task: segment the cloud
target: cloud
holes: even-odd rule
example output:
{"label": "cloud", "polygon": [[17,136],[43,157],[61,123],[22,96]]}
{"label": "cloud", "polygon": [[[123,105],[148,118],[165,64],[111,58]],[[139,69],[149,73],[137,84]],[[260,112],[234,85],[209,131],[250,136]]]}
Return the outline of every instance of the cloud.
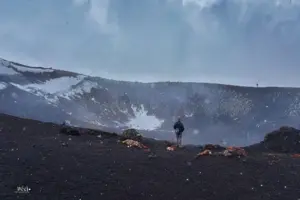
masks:
{"label": "cloud", "polygon": [[89,2],[89,0],[73,0],[73,3],[77,6],[81,6]]}
{"label": "cloud", "polygon": [[[252,0],[180,0],[185,10],[185,16],[191,26],[200,31],[206,31],[215,32],[223,29],[227,32],[234,31],[242,31],[248,28],[258,29],[258,31],[275,31],[276,27],[281,26],[287,22],[294,23],[294,25],[299,26],[298,20],[300,4],[299,0]],[[208,24],[213,23],[213,26]]]}
{"label": "cloud", "polygon": [[102,33],[109,34],[114,34],[116,33],[118,28],[117,27],[116,22],[112,21],[115,19],[112,19],[113,15],[111,12],[110,5],[111,0],[73,0],[76,7],[77,6],[83,6],[87,5],[88,6],[87,17],[88,19],[92,20],[97,23]]}
{"label": "cloud", "polygon": [[300,85],[298,75],[300,71],[299,65],[300,61],[300,1],[292,0],[161,0],[78,0],[61,1],[57,0],[43,2],[37,0],[25,1],[11,0],[9,1],[0,1],[0,53],[7,54],[17,59],[28,60],[54,67],[111,78],[130,80],[168,80],[209,81],[246,84],[255,84],[258,80],[266,85]]}
{"label": "cloud", "polygon": [[216,4],[221,2],[221,0],[182,0],[183,7],[184,6],[190,6],[190,5],[194,6],[194,5],[198,7],[198,8],[202,10],[202,9],[212,7],[210,6],[216,5]]}

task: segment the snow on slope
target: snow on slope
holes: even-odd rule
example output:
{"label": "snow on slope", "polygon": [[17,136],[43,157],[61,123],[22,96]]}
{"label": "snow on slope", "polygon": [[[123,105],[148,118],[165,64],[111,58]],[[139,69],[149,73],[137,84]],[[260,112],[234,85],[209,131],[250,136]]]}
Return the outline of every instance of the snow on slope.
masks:
{"label": "snow on slope", "polygon": [[[76,77],[65,76],[48,80],[43,82],[26,84],[21,84],[13,82],[8,83],[19,89],[30,93],[43,98],[47,101],[48,104],[58,105],[59,97],[72,101],[76,97],[80,98],[84,93],[90,93],[93,88],[103,88],[98,82],[85,79],[88,76],[80,75],[74,76]],[[148,112],[144,106],[142,105],[140,110],[136,106],[132,106],[133,116],[129,117],[128,122],[124,122],[114,121],[119,127],[128,127],[145,130],[154,130],[160,127],[164,121],[157,118],[153,115],[147,115]],[[50,73],[54,71],[53,69],[30,68],[25,66],[15,64],[4,60],[1,60],[2,63],[0,72],[7,75],[20,74],[16,71],[22,72],[41,73]],[[83,107],[82,113],[86,114],[82,116],[83,120],[93,124],[101,126],[105,126],[105,124],[101,122],[101,117],[89,112]],[[7,83],[0,83],[0,90],[7,87]],[[127,115],[130,116],[128,112],[124,113],[124,111],[120,110],[118,112],[122,112]],[[92,101],[96,103],[95,99]],[[105,90],[109,90],[106,87]]]}
{"label": "snow on slope", "polygon": [[15,68],[19,71],[24,72],[38,73],[42,73],[46,72],[50,73],[54,71],[53,69],[40,68],[36,68],[30,67],[21,66],[11,63],[10,65]]}
{"label": "snow on slope", "polygon": [[37,84],[30,84],[23,86],[30,90],[31,89],[37,90],[37,89],[42,91],[48,94],[53,94],[61,92],[66,91],[71,88],[72,85],[75,85],[79,83],[85,77],[79,76],[75,77],[62,77],[54,79],[52,79],[43,83]]}
{"label": "snow on slope", "polygon": [[[90,93],[93,87],[94,88],[101,88],[103,87],[99,86],[97,82],[95,82],[86,80],[79,84],[69,89],[69,90],[62,94],[60,95],[63,97],[70,100],[74,97],[79,97],[79,95],[81,95],[85,93]],[[95,99],[92,100],[95,102]]]}
{"label": "snow on slope", "polygon": [[[251,131],[257,133],[259,128],[264,131],[274,124],[286,123],[284,124],[298,123],[298,118],[293,118],[291,123],[289,118],[284,121],[280,117],[300,116],[300,90],[289,97],[282,89],[268,91],[263,95],[259,92],[245,92],[239,88],[228,86],[218,86],[198,84],[153,83],[148,85],[133,83],[128,84],[123,82],[99,79],[70,72],[41,68],[31,68],[0,59],[0,92],[6,88],[6,92],[11,93],[14,101],[23,96],[24,92],[18,93],[18,89],[30,94],[25,99],[19,110],[28,107],[27,102],[38,102],[41,108],[45,107],[59,114],[54,114],[75,123],[90,124],[103,127],[123,129],[128,127],[148,131],[160,131],[167,134],[172,128],[173,119],[180,115],[185,115],[185,122],[195,137],[200,133],[213,132],[232,133],[245,131],[240,127],[252,127]],[[270,113],[261,106],[265,101],[270,103],[270,108],[275,109],[276,113]],[[35,118],[39,117],[39,110],[23,114]],[[11,101],[10,95],[2,95],[3,104]],[[124,92],[129,92],[128,101],[122,98]],[[55,121],[57,116],[48,118]]]}
{"label": "snow on slope", "polygon": [[7,86],[7,84],[2,82],[0,82],[0,90],[2,90],[6,88]]}
{"label": "snow on slope", "polygon": [[11,68],[7,67],[9,64],[9,62],[4,60],[0,59],[0,74],[3,75],[15,75],[19,73],[17,72]]}
{"label": "snow on slope", "polygon": [[134,114],[135,117],[129,119],[131,120],[125,124],[131,128],[133,128],[143,130],[147,130],[151,131],[161,127],[162,123],[163,125],[164,120],[161,120],[157,118],[153,115],[149,115],[147,114],[148,112],[149,111],[145,110],[144,105],[141,105],[141,109],[137,109],[137,107],[133,106],[132,107]]}
{"label": "snow on slope", "polygon": [[30,84],[22,85],[14,83],[9,83],[20,89],[44,98],[52,102],[53,103],[57,101],[57,97],[61,97],[69,99],[70,95],[68,95],[74,85],[76,85],[82,81],[86,77],[82,75],[79,75],[75,77],[62,77],[49,80],[45,82]]}

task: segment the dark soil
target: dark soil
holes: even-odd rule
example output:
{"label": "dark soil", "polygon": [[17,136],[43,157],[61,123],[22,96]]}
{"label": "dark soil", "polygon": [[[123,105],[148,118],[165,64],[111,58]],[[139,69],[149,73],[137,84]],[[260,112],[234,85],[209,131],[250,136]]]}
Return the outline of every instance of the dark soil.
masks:
{"label": "dark soil", "polygon": [[[262,154],[253,149],[254,153],[245,158],[209,157],[202,157],[193,160],[195,155],[202,149],[194,146],[188,146],[173,152],[166,151],[166,142],[147,139],[142,139],[143,143],[151,148],[150,152],[138,149],[129,148],[118,142],[119,136],[98,131],[81,129],[79,134],[66,131],[59,133],[62,126],[30,120],[22,119],[5,115],[0,115],[0,181],[0,199],[35,199],[40,200],[47,199],[51,200],[62,199],[79,200],[92,199],[139,200],[147,199],[160,200],[210,200],[214,199],[243,200],[256,200],[260,199],[281,200],[300,200],[300,158],[291,158],[288,154],[272,155]],[[27,193],[22,194],[14,192],[21,186],[32,189]]]}

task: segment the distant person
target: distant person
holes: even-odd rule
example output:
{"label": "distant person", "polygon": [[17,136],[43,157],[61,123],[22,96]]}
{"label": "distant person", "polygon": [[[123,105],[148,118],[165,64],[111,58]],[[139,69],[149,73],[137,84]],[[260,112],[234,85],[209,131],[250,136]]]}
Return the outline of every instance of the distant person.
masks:
{"label": "distant person", "polygon": [[177,144],[178,147],[182,145],[182,136],[183,132],[185,129],[183,123],[182,123],[180,118],[179,117],[176,123],[175,123],[173,127],[175,131],[176,136]]}

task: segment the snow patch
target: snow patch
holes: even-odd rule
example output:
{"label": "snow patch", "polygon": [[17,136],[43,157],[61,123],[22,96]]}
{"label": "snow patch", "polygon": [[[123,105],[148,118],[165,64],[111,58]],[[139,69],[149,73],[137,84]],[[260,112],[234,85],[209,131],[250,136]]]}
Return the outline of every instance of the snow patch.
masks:
{"label": "snow patch", "polygon": [[[65,98],[70,100],[72,98],[70,97],[75,97],[79,95],[83,95],[85,93],[90,93],[93,87],[94,88],[101,88],[98,85],[98,83],[90,81],[84,81],[83,83],[75,87],[74,87],[70,90],[60,95],[61,96]],[[95,102],[95,99],[94,100]]]}
{"label": "snow patch", "polygon": [[14,64],[11,63],[10,65],[17,69],[18,71],[25,72],[38,73],[42,73],[46,72],[50,73],[54,71],[53,69],[47,69],[43,68],[45,69],[39,68],[33,68],[29,67],[21,66]]}
{"label": "snow patch", "polygon": [[95,125],[104,127],[108,127],[108,126],[101,122],[101,121],[100,117],[97,116],[93,113],[85,113],[88,115],[84,115],[83,118],[85,122]]}
{"label": "snow patch", "polygon": [[10,63],[4,60],[1,60],[0,58],[0,74],[9,75],[14,75],[18,74],[16,71],[11,68],[8,67]]}
{"label": "snow patch", "polygon": [[5,90],[3,89],[7,88],[7,84],[3,82],[0,82],[0,90]]}
{"label": "snow patch", "polygon": [[72,86],[77,84],[84,79],[85,76],[81,75],[80,75],[76,77],[64,77],[53,79],[50,80],[42,83],[36,84],[32,84],[22,85],[14,83],[11,82],[10,84],[22,90],[43,98],[47,100],[49,104],[53,104],[54,105],[58,102],[59,98],[58,97],[66,98],[69,99],[68,93],[72,87]]}
{"label": "snow patch", "polygon": [[53,79],[50,80],[42,83],[36,84],[21,85],[13,83],[10,83],[17,87],[23,90],[30,92],[38,93],[55,94],[60,92],[67,91],[71,88],[71,86],[78,84],[79,82],[83,80],[83,77],[82,76],[79,76],[75,77],[64,77]]}
{"label": "snow patch", "polygon": [[141,109],[139,109],[136,107],[135,106],[131,106],[131,107],[133,110],[135,117],[131,118],[128,123],[125,124],[131,128],[133,128],[143,130],[147,130],[151,131],[161,127],[162,123],[163,125],[164,120],[161,120],[157,118],[153,115],[147,115],[148,111],[145,109],[144,105],[141,105]]}
{"label": "snow patch", "polygon": [[[195,115],[192,113],[186,113],[184,116],[187,118],[193,117]],[[175,120],[175,119],[174,118],[174,120]]]}
{"label": "snow patch", "polygon": [[43,98],[48,101],[48,104],[53,104],[54,106],[56,102],[57,104],[58,99],[57,96],[51,96],[50,94],[46,94],[34,88],[30,87],[27,86],[29,85],[21,85],[14,83],[11,82],[10,84],[20,89],[21,90],[22,90],[35,95]]}
{"label": "snow patch", "polygon": [[27,92],[28,92],[32,93],[30,89],[29,89],[25,86],[10,82],[10,84],[18,88]]}
{"label": "snow patch", "polygon": [[77,84],[84,79],[83,78],[82,76],[78,76],[76,77],[62,77],[50,80],[40,84],[32,84],[26,85],[26,88],[31,88],[36,90],[37,89],[49,94],[53,94],[69,90],[72,86]]}

